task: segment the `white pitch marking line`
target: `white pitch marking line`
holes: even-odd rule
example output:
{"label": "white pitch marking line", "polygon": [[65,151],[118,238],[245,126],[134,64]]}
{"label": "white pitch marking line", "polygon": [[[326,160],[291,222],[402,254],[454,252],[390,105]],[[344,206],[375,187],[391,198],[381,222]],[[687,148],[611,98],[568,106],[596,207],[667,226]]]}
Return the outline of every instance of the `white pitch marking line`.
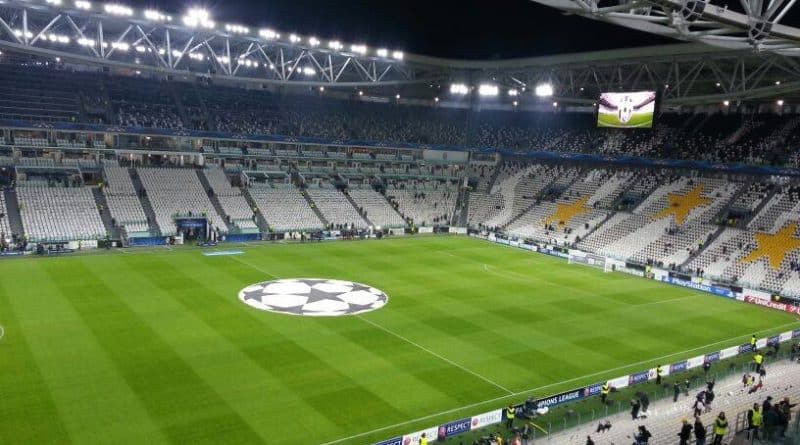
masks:
{"label": "white pitch marking line", "polygon": [[4,327],[1,324],[0,326],[0,340],[4,337],[5,333]]}
{"label": "white pitch marking line", "polygon": [[[486,400],[428,415],[395,424],[382,427],[320,444],[321,445],[332,445],[346,441],[415,423],[452,413],[515,397],[556,386],[569,383],[580,380],[640,365],[646,363],[653,362],[672,357],[703,349],[723,343],[729,342],[738,338],[745,338],[744,334],[694,348],[617,367],[577,377],[570,379],[541,386]],[[755,332],[756,334],[798,324],[794,322]]]}
{"label": "white pitch marking line", "polygon": [[488,383],[505,392],[509,395],[513,395],[514,392],[488,378],[469,369],[413,341],[407,338],[402,335],[380,325],[357,314],[356,317],[369,324],[410,344],[445,362],[462,370]]}

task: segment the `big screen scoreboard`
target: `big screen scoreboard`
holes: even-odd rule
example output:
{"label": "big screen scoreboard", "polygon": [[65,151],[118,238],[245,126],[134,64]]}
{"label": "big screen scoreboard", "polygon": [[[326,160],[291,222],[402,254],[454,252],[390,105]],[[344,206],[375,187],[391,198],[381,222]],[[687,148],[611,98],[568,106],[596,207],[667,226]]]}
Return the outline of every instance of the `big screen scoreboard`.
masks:
{"label": "big screen scoreboard", "polygon": [[653,91],[640,91],[636,92],[612,92],[602,93],[598,101],[597,122],[598,127],[617,128],[652,128],[657,94]]}

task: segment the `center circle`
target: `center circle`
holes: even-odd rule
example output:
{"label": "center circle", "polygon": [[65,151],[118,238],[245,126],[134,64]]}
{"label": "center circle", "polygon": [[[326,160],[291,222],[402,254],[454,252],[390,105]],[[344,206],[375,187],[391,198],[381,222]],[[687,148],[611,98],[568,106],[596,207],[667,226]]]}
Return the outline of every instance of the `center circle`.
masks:
{"label": "center circle", "polygon": [[261,310],[299,316],[330,317],[361,314],[379,309],[388,303],[388,295],[380,290],[364,284],[348,281],[314,278],[295,278],[260,282],[249,286],[239,291],[239,299],[251,307]]}

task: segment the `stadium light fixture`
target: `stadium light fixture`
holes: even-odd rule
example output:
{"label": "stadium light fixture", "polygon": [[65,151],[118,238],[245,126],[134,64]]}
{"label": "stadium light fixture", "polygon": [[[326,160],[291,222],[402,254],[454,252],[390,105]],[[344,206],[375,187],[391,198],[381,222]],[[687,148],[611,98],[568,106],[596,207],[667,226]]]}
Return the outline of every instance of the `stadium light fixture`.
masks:
{"label": "stadium light fixture", "polygon": [[784,100],[782,99],[778,99],[776,102],[778,106],[782,107],[784,104]]}
{"label": "stadium light fixture", "polygon": [[364,92],[363,94],[363,91],[359,90],[358,93],[359,96],[363,96]]}
{"label": "stadium light fixture", "polygon": [[92,7],[91,2],[84,0],[77,0],[73,3],[77,9],[86,10],[91,10]]}
{"label": "stadium light fixture", "polygon": [[316,74],[316,72],[312,67],[308,66],[307,66],[302,69],[303,74],[307,76],[312,76]]}
{"label": "stadium light fixture", "polygon": [[513,106],[516,107],[518,106],[518,101],[514,100],[513,102]]}
{"label": "stadium light fixture", "polygon": [[396,60],[402,61],[404,58],[404,53],[401,51],[393,51],[392,54],[392,58]]}
{"label": "stadium light fixture", "polygon": [[138,53],[142,53],[146,52],[146,47],[145,47],[142,45],[137,45],[135,48],[135,49]]}
{"label": "stadium light fixture", "polygon": [[440,101],[439,97],[435,97],[434,100],[434,102],[438,103]]}
{"label": "stadium light fixture", "polygon": [[513,88],[508,90],[508,95],[512,97],[515,97],[519,95],[519,91],[516,89]]}
{"label": "stadium light fixture", "polygon": [[558,102],[556,101],[555,100],[552,104],[553,107],[558,107]]}
{"label": "stadium light fixture", "polygon": [[104,7],[104,11],[110,15],[127,16],[133,16],[133,10],[129,7],[123,5],[117,4],[105,4]]}
{"label": "stadium light fixture", "polygon": [[226,24],[225,27],[226,31],[227,31],[234,34],[249,34],[250,32],[249,28],[241,25],[235,24]]}
{"label": "stadium light fixture", "polygon": [[367,52],[367,46],[362,44],[355,44],[350,46],[350,50],[355,53],[362,55],[365,55]]}
{"label": "stadium light fixture", "polygon": [[491,97],[498,96],[499,92],[498,86],[491,84],[481,84],[478,88],[478,95],[486,97]]}
{"label": "stadium light fixture", "polygon": [[324,86],[320,86],[319,89],[320,92],[324,92],[325,91],[325,87]]}
{"label": "stadium light fixture", "polygon": [[535,86],[535,95],[538,97],[551,97],[554,93],[553,86],[549,83],[545,83]]}
{"label": "stadium light fixture", "polygon": [[319,46],[321,42],[320,41],[320,40],[315,37],[310,37],[308,40],[310,46],[315,47]]}
{"label": "stadium light fixture", "polygon": [[278,33],[271,29],[261,29],[259,32],[259,36],[265,39],[269,40],[273,40],[279,37]]}
{"label": "stadium light fixture", "polygon": [[302,39],[296,34],[290,34],[289,39],[290,42],[295,44],[300,42]]}
{"label": "stadium light fixture", "polygon": [[782,81],[778,80],[776,82],[775,80],[775,85],[777,86],[781,84],[781,82]]}
{"label": "stadium light fixture", "polygon": [[376,53],[378,57],[386,58],[389,54],[389,52],[388,50],[384,48],[381,48],[376,50]]}
{"label": "stadium light fixture", "polygon": [[468,86],[466,84],[460,83],[454,83],[450,85],[450,92],[451,94],[460,95],[464,95],[468,94],[469,90]]}
{"label": "stadium light fixture", "polygon": [[149,9],[144,11],[143,16],[148,20],[156,22],[160,22],[171,21],[171,16],[164,14],[157,10]]}
{"label": "stadium light fixture", "polygon": [[91,39],[85,38],[81,38],[76,42],[81,46],[87,46],[85,47],[93,46],[95,45],[95,41]]}
{"label": "stadium light fixture", "polygon": [[210,29],[215,27],[215,23],[211,18],[210,14],[207,10],[200,8],[191,8],[183,18],[183,24],[191,28],[200,27]]}
{"label": "stadium light fixture", "polygon": [[56,6],[60,6],[62,2],[60,1],[62,0],[46,0],[46,3],[49,4]]}
{"label": "stadium light fixture", "polygon": [[722,86],[721,85],[721,84],[720,82],[716,82],[715,86],[718,87]]}
{"label": "stadium light fixture", "polygon": [[723,102],[723,106],[728,107],[730,104],[729,100],[724,100]]}
{"label": "stadium light fixture", "polygon": [[395,98],[398,100],[401,98],[400,94],[398,94],[400,93],[396,94]]}
{"label": "stadium light fixture", "polygon": [[336,40],[333,40],[328,43],[328,47],[333,50],[338,51],[342,49],[343,45],[340,41]]}
{"label": "stadium light fixture", "polygon": [[124,42],[113,42],[112,44],[112,48],[114,48],[118,50],[123,52],[127,52],[129,50],[130,46],[128,43]]}

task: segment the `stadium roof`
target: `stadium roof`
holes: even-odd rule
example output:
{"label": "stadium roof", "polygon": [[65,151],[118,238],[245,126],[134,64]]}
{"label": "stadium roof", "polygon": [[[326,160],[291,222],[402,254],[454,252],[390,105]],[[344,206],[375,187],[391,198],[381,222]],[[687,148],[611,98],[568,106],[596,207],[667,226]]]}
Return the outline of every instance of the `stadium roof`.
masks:
{"label": "stadium roof", "polygon": [[[374,48],[362,42],[353,43],[285,33],[270,29],[252,29],[243,25],[215,23],[205,10],[193,10],[181,17],[153,10],[138,10],[115,4],[92,3],[85,0],[10,0],[0,4],[0,46],[6,50],[120,70],[179,76],[192,75],[214,80],[262,86],[321,87],[351,91],[368,89],[368,95],[434,103],[435,98],[471,104],[477,95],[484,104],[504,106],[534,100],[532,93],[537,85],[547,84],[553,87],[552,97],[561,103],[590,105],[601,91],[641,89],[661,91],[664,105],[706,104],[788,95],[800,89],[800,66],[789,46],[790,31],[776,28],[786,42],[783,49],[777,51],[773,37],[759,41],[772,51],[754,52],[746,45],[711,46],[705,43],[679,44],[537,57],[486,61],[446,59],[405,53],[393,48]],[[450,84],[457,84],[456,94],[449,95]],[[566,7],[569,0],[563,0],[559,7]]]}

